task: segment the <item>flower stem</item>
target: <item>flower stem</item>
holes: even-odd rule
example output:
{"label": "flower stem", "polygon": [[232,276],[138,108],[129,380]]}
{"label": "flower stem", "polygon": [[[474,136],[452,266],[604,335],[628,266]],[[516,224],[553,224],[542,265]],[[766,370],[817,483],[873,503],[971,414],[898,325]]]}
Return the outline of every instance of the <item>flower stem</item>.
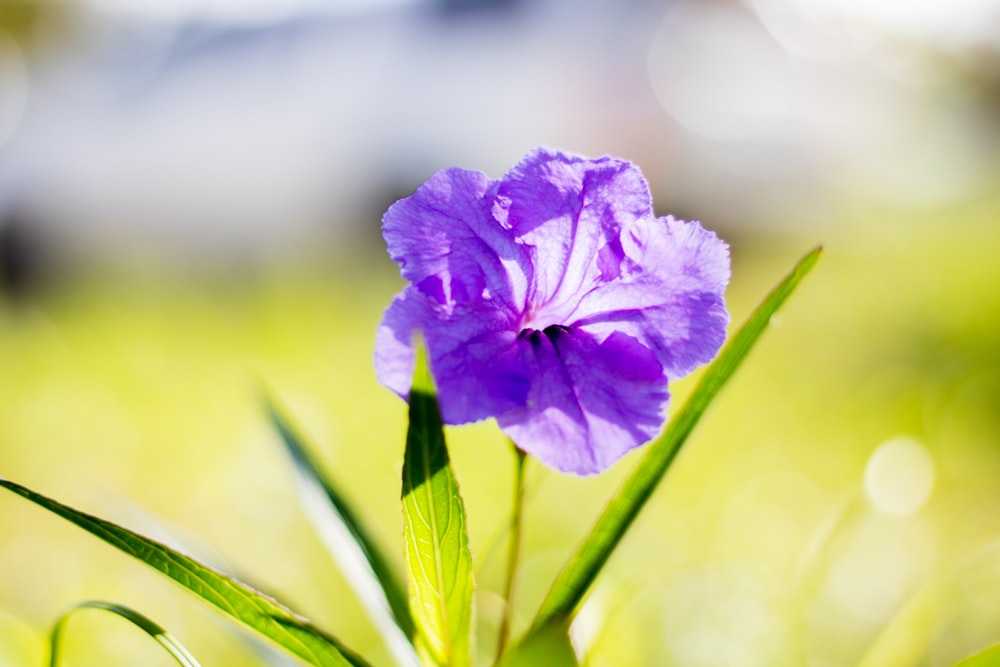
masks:
{"label": "flower stem", "polygon": [[524,472],[527,455],[511,442],[512,448],[516,456],[515,467],[513,505],[510,527],[507,568],[503,591],[504,609],[499,631],[496,654],[497,662],[502,656],[509,638],[514,596],[514,586],[519,559],[522,530],[522,512],[524,501]]}

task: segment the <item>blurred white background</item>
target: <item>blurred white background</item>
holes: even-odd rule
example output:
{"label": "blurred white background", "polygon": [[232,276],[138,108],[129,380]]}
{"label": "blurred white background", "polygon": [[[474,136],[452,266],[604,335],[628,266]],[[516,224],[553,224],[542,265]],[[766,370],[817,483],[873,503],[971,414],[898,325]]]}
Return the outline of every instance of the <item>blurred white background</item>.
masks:
{"label": "blurred white background", "polygon": [[344,229],[363,226],[374,239],[381,209],[441,167],[459,165],[499,176],[531,147],[544,144],[586,154],[614,154],[638,162],[653,185],[658,208],[720,226],[835,224],[857,198],[902,207],[942,206],[995,186],[1000,142],[1000,5],[994,0],[921,1],[747,0],[559,0],[317,1],[80,0],[76,2],[14,2],[29,19],[0,24],[0,217],[16,218],[47,246],[84,254],[130,251],[199,259],[225,253],[247,258],[324,241],[330,249],[347,244]]}

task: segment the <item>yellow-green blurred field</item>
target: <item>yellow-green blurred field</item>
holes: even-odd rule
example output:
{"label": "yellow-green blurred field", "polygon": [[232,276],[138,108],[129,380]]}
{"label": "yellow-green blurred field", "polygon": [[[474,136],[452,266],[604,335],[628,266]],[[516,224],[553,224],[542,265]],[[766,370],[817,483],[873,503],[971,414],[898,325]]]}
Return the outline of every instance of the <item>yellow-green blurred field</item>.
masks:
{"label": "yellow-green blurred field", "polygon": [[[735,258],[729,298],[735,326],[806,249],[823,241],[825,255],[706,417],[604,573],[574,632],[592,648],[589,665],[768,666],[945,666],[1000,639],[1000,261],[1000,203],[994,199],[918,215],[861,209],[835,227],[785,233],[725,230]],[[389,656],[297,506],[291,471],[262,411],[260,385],[269,387],[316,445],[318,454],[392,553],[401,553],[400,481],[406,405],[375,382],[371,361],[374,326],[400,283],[387,257],[279,263],[226,277],[115,266],[69,274],[22,298],[0,303],[0,475],[153,536],[173,535],[301,611],[380,666]],[[45,635],[63,608],[95,597],[131,605],[170,629],[205,665],[267,665],[233,625],[183,589],[76,528],[9,493],[0,494],[0,665],[42,665]],[[479,653],[492,656],[513,460],[492,423],[449,429],[452,458],[467,504],[473,552],[477,562]],[[530,467],[525,552],[515,632],[527,624],[554,574],[624,475],[640,460],[640,450],[600,477],[576,478]],[[171,664],[152,641],[114,617],[85,611],[69,624],[66,665]],[[896,460],[865,482],[875,448],[899,436],[912,440],[919,458]],[[932,461],[933,485],[925,502],[918,488]],[[693,384],[688,379],[674,386],[674,410]]]}

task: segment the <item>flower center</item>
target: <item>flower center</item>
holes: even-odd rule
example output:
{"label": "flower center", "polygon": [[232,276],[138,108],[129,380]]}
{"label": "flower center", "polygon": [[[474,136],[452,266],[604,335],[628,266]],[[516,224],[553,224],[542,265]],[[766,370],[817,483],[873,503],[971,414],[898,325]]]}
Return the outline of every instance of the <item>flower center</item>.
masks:
{"label": "flower center", "polygon": [[563,325],[551,325],[541,330],[532,328],[524,328],[518,333],[518,338],[527,340],[533,345],[538,343],[543,336],[553,342],[553,343],[563,336],[570,332],[570,328]]}
{"label": "flower center", "polygon": [[530,302],[521,319],[521,331],[544,330],[554,326],[560,326],[560,323],[564,321],[564,314],[550,307],[545,307],[549,304],[537,305]]}

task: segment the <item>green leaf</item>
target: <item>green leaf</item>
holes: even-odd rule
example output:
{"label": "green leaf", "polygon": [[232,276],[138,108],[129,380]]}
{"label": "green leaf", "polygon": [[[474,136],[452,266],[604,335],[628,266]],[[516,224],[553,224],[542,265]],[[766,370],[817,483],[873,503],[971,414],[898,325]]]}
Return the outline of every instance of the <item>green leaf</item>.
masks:
{"label": "green leaf", "polygon": [[934,630],[937,625],[942,596],[942,580],[932,579],[915,592],[890,622],[883,628],[862,659],[857,663],[857,667],[915,667],[923,662],[934,636]]}
{"label": "green leaf", "polygon": [[309,453],[302,440],[274,405],[273,401],[267,399],[267,408],[272,421],[294,464],[298,479],[298,485],[304,508],[325,544],[368,612],[376,627],[399,664],[411,666],[420,665],[412,643],[416,630],[408,606],[405,588],[384,553],[369,534],[341,492],[328,477],[323,474],[318,463]]}
{"label": "green leaf", "polygon": [[113,523],[76,510],[13,482],[0,477],[0,485],[73,523],[122,551],[148,564],[227,614],[251,627],[297,656],[318,667],[345,667],[367,665],[363,660],[342,646],[338,641],[274,600],[244,584],[166,546]]}
{"label": "green leaf", "polygon": [[957,663],[952,667],[1000,667],[1000,643],[984,650]]}
{"label": "green leaf", "polygon": [[[127,497],[116,498],[116,504],[136,531],[173,549],[184,553],[223,574],[234,576],[232,569],[221,557],[185,531],[170,525],[161,517],[155,515],[145,508],[134,504]],[[268,665],[272,667],[294,667],[300,665],[300,661],[291,656],[287,652],[247,626],[234,624],[222,616],[211,616],[210,621],[218,623],[221,629],[245,647],[261,665]],[[261,590],[251,582],[244,579],[245,582]],[[0,665],[4,664],[0,659]]]}
{"label": "green leaf", "polygon": [[565,622],[553,621],[527,636],[506,653],[496,667],[534,667],[543,665],[547,667],[578,667],[579,663],[568,635],[568,626]]}
{"label": "green leaf", "polygon": [[409,398],[409,423],[402,477],[405,559],[410,579],[410,608],[418,628],[418,648],[428,661],[450,667],[464,667],[470,663],[470,642],[473,583],[464,504],[450,464],[432,378],[427,366],[422,343],[418,342],[415,375]]}
{"label": "green leaf", "polygon": [[817,247],[800,259],[794,269],[769,294],[708,368],[683,408],[673,417],[666,430],[648,449],[646,455],[607,506],[588,536],[573,554],[552,585],[532,624],[532,633],[554,619],[572,618],[590,586],[670,466],[679,450],[714,398],[735,372],[767,326],[772,317],[817,262],[822,249]]}
{"label": "green leaf", "polygon": [[196,659],[187,651],[185,647],[160,626],[139,612],[120,604],[97,600],[91,600],[74,605],[59,618],[53,628],[50,638],[50,667],[56,667],[59,659],[62,638],[64,629],[71,615],[82,609],[96,609],[111,612],[127,620],[138,627],[155,640],[183,667],[201,667]]}

